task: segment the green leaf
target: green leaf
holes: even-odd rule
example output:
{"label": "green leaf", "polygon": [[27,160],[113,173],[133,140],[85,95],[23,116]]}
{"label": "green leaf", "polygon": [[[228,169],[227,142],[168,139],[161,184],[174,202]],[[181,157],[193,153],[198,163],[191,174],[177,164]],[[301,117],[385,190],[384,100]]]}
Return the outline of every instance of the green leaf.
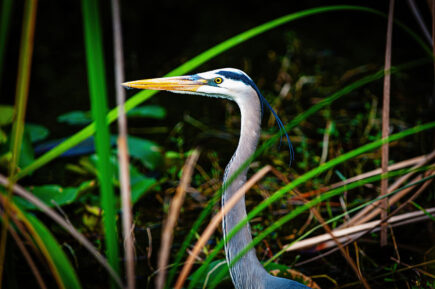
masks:
{"label": "green leaf", "polygon": [[29,132],[26,129],[23,134],[23,139],[22,139],[20,156],[19,161],[19,167],[25,167],[32,163],[34,160],[34,151],[32,146],[31,139]]}
{"label": "green leaf", "polygon": [[0,144],[3,144],[7,142],[8,138],[7,134],[0,128]]}
{"label": "green leaf", "polygon": [[138,171],[134,166],[130,165],[130,173],[131,195],[131,199],[133,204],[135,204],[143,195],[149,191],[151,187],[155,185],[157,183],[156,179],[147,177]]}
{"label": "green leaf", "polygon": [[[76,199],[79,193],[90,187],[94,185],[94,181],[86,181],[78,187],[71,187],[63,188],[58,185],[47,185],[32,187],[28,188],[33,194],[42,201],[48,206],[52,207],[56,205],[61,206],[73,203]],[[39,209],[31,203],[17,196],[14,196],[14,200],[22,209],[32,210]]]}
{"label": "green leaf", "polygon": [[46,227],[34,216],[30,214],[25,214],[28,220],[32,225],[36,232],[42,240],[60,276],[63,284],[66,289],[78,289],[82,288],[78,279],[77,275],[70,262],[61,248],[61,247],[54,237]]}
{"label": "green leaf", "polygon": [[0,105],[0,126],[4,126],[12,123],[14,114],[14,108],[13,106],[5,105]]}
{"label": "green leaf", "polygon": [[[86,57],[88,82],[92,117],[96,130],[96,152],[98,156],[98,178],[100,186],[101,206],[104,212],[103,218],[106,252],[110,264],[116,273],[120,273],[119,263],[118,234],[117,230],[116,217],[117,212],[116,199],[113,186],[114,171],[113,166],[110,161],[110,151],[111,151],[109,127],[106,117],[108,111],[106,78],[105,77],[104,53],[98,1],[91,1],[81,0],[82,8]],[[114,280],[110,280],[111,288],[115,288],[115,284]]]}
{"label": "green leaf", "polygon": [[146,105],[148,106],[144,106],[136,107],[129,111],[127,114],[128,117],[143,117],[148,118],[161,119],[165,118],[166,114],[166,110],[163,107],[155,105]]}
{"label": "green leaf", "polygon": [[57,120],[62,123],[66,123],[70,125],[87,125],[91,123],[92,119],[91,115],[89,111],[85,112],[86,111],[72,111],[59,116],[58,116]]}
{"label": "green leaf", "polygon": [[152,170],[153,170],[162,165],[162,154],[157,144],[149,140],[139,138],[130,136],[128,138],[128,147],[131,157],[138,159],[144,166]]}
{"label": "green leaf", "polygon": [[[133,204],[134,204],[157,183],[156,179],[148,177],[141,173],[137,168],[130,164],[129,168],[130,174],[131,199]],[[119,184],[119,168],[117,156],[112,154],[111,161],[115,168],[116,172],[116,183]],[[97,161],[97,157],[95,155],[91,157],[92,164],[95,165],[96,161]]]}
{"label": "green leaf", "polygon": [[25,128],[28,134],[29,134],[30,140],[33,143],[46,139],[50,132],[49,131],[46,127],[40,125],[27,123],[25,126]]}

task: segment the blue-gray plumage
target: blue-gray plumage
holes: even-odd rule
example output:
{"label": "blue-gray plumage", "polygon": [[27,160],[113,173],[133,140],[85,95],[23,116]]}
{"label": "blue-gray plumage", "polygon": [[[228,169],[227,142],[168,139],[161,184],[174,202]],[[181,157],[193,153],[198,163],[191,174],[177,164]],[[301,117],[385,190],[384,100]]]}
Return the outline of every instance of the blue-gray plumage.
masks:
{"label": "blue-gray plumage", "polygon": [[[240,137],[237,148],[225,170],[224,181],[224,191],[222,197],[222,206],[225,206],[227,202],[246,181],[247,172],[248,168],[244,169],[232,182],[228,183],[229,177],[233,175],[250,157],[255,152],[260,134],[263,103],[269,108],[275,117],[281,131],[284,127],[282,122],[269,104],[261,94],[254,82],[243,72],[236,69],[226,68],[189,76],[133,81],[123,84],[126,86],[143,89],[167,90],[177,93],[187,93],[228,99],[236,102],[240,110],[241,116],[241,126]],[[302,289],[308,287],[292,280],[271,276],[263,267],[255,254],[255,250],[251,249],[230,268],[230,274],[236,289]],[[252,240],[249,224],[247,224],[226,243],[225,250],[228,265],[232,262],[239,252],[245,248]],[[229,232],[242,220],[247,216],[244,196],[237,203],[222,220],[224,238],[226,239]],[[294,153],[288,135],[284,130],[289,144],[291,160]]]}

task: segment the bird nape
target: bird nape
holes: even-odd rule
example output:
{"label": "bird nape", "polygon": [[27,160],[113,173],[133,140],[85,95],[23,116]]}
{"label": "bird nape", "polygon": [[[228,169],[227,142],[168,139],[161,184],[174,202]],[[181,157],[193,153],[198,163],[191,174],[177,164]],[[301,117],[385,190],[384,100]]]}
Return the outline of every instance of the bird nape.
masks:
{"label": "bird nape", "polygon": [[[236,102],[240,110],[241,116],[241,126],[240,137],[237,148],[226,168],[223,181],[224,190],[222,196],[222,206],[225,206],[228,201],[245,182],[248,168],[247,162],[256,149],[260,134],[263,103],[269,108],[275,117],[281,131],[285,133],[289,146],[291,160],[293,156],[293,150],[288,136],[281,121],[261,93],[249,76],[242,71],[231,68],[225,68],[188,76],[172,77],[141,80],[122,83],[126,87],[155,90],[164,90],[176,93],[183,93],[201,95],[228,99]],[[251,249],[242,257],[230,267],[230,274],[236,289],[259,289],[310,288],[297,282],[282,278],[275,277],[269,274],[260,263],[255,253],[255,249]],[[234,259],[252,240],[249,224],[245,224],[232,238],[227,241],[225,248],[227,263],[231,264]],[[237,203],[223,218],[222,225],[225,240],[229,232],[242,220],[247,216],[244,196]],[[240,173],[229,182],[229,180],[236,172]],[[241,172],[237,172],[243,164],[245,167]]]}

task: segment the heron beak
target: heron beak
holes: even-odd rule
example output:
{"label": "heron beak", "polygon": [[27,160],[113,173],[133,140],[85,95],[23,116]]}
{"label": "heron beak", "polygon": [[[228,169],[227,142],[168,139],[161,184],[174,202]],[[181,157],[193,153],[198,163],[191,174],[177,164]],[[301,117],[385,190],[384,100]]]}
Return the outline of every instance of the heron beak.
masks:
{"label": "heron beak", "polygon": [[191,91],[195,92],[198,88],[208,83],[206,79],[201,78],[197,76],[182,76],[178,77],[174,77],[160,78],[140,80],[128,82],[121,84],[126,87],[141,89],[155,90],[178,91]]}

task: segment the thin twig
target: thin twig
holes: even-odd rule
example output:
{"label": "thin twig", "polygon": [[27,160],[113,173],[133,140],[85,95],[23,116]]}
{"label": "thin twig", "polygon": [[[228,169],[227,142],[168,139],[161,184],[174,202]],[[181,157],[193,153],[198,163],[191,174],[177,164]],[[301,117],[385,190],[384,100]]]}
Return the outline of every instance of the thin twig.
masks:
{"label": "thin twig", "polygon": [[[341,227],[348,226],[356,224],[360,224],[370,219],[367,218],[371,211],[378,208],[380,203],[381,202],[377,201],[366,207],[357,214],[351,218],[348,222],[344,223]],[[411,172],[401,177],[390,186],[388,190],[389,193],[397,189],[412,176],[416,172],[411,171]],[[422,159],[412,167],[412,170],[419,168],[431,161],[435,158],[435,150]],[[405,194],[407,193],[402,193]]]}
{"label": "thin twig", "polygon": [[118,147],[118,155],[121,199],[122,207],[122,226],[124,241],[125,268],[127,279],[127,289],[135,289],[135,274],[134,237],[132,227],[132,211],[129,166],[129,158],[127,134],[127,120],[124,107],[125,97],[125,91],[120,84],[124,82],[124,70],[122,33],[120,15],[120,9],[119,0],[112,0],[113,34],[115,82],[116,92],[116,97],[118,108],[118,137],[117,141]]}
{"label": "thin twig", "polygon": [[324,220],[321,216],[317,209],[316,210],[313,206],[310,210],[312,210],[317,219],[330,237],[337,246],[345,259],[351,267],[363,285],[367,289],[371,288],[367,281],[362,274],[358,267],[350,256],[349,254],[341,242],[338,240],[329,226]]}
{"label": "thin twig", "polygon": [[[107,261],[93,245],[79,232],[71,225],[67,222],[57,213],[36,197],[31,193],[25,190],[24,188],[17,184],[13,184],[13,190],[15,194],[23,198],[33,204],[67,231],[92,254],[95,258],[107,271],[116,282],[121,289],[123,286],[120,278],[117,274],[108,263]],[[4,176],[0,174],[0,184],[5,187],[9,186],[9,180]]]}
{"label": "thin twig", "polygon": [[[311,207],[310,210],[321,225],[339,249],[343,256],[357,276],[359,280],[360,280],[364,287],[368,289],[371,288],[370,286],[362,274],[358,267],[350,256],[347,249],[346,251],[346,249],[338,239],[334,235],[332,230],[329,225],[325,221],[319,212],[315,207]],[[308,200],[302,197],[301,197],[304,203],[308,203]],[[296,195],[300,196],[300,194],[297,190],[293,190]]]}
{"label": "thin twig", "polygon": [[[404,214],[404,218],[396,220],[398,222],[393,224],[392,225],[390,221],[390,226],[401,226],[406,224],[413,223],[417,222],[421,220],[425,220],[428,218],[428,214],[435,214],[435,211],[429,213],[425,210],[426,211],[421,213],[425,215],[423,215],[412,218],[412,215],[408,215]],[[347,242],[343,245],[346,246],[352,242],[354,242],[358,239],[367,234],[368,234],[377,229],[377,225],[362,232],[340,238],[341,242]],[[324,257],[333,253],[339,249],[335,248],[320,255],[304,261],[295,264],[295,266],[303,265]],[[392,216],[399,211],[395,210],[392,214],[386,217],[388,218],[375,221],[380,224],[389,222],[390,218],[396,218]],[[414,195],[419,195],[430,183],[431,179],[428,179],[419,190]],[[322,250],[330,247],[336,243],[328,243],[324,243],[316,250]],[[288,244],[286,249],[295,244]],[[428,210],[435,210],[435,208],[431,208]],[[342,230],[346,230],[344,229],[338,229],[335,231]],[[368,224],[362,224],[362,227]],[[409,213],[407,214],[412,214],[417,212]],[[410,202],[413,198],[411,196]],[[400,209],[404,207],[401,206]]]}
{"label": "thin twig", "polygon": [[[333,189],[355,182],[363,179],[377,175],[382,173],[381,167],[374,170],[358,175],[325,187],[315,190],[303,193],[301,193],[300,197],[308,198]],[[431,154],[415,157],[389,166],[388,171],[392,171],[404,168],[421,162],[435,157],[435,150]],[[293,198],[298,199],[298,195]]]}
{"label": "thin twig", "polygon": [[[416,268],[423,266],[429,265],[435,263],[435,260],[433,259],[426,262],[423,262],[419,264],[415,265],[409,266],[405,268],[398,269],[394,271],[390,271],[386,273],[378,275],[374,277],[371,277],[370,280],[381,279],[379,278],[384,278],[393,274],[394,273],[399,273]],[[351,282],[353,283],[349,283],[342,286],[336,287],[340,289],[343,288],[353,287],[359,283],[356,282]]]}
{"label": "thin twig", "polygon": [[[391,206],[397,202],[414,188],[415,188],[415,186],[411,186],[411,187],[405,189],[395,194],[389,198],[388,197],[388,202]],[[382,209],[383,208],[377,208],[372,211],[372,212],[368,213],[353,224],[362,224],[374,218],[381,213]],[[410,183],[415,183],[422,179],[422,175],[418,175],[417,177],[413,179]],[[371,206],[379,202],[377,201],[370,205]],[[394,190],[390,189],[388,191],[389,193],[393,191]],[[395,213],[397,213],[397,209],[396,208]]]}
{"label": "thin twig", "polygon": [[35,278],[40,288],[44,289],[48,289],[38,269],[29,252],[24,245],[19,236],[13,227],[9,226],[8,229],[15,242],[15,243],[18,247],[26,260]]}
{"label": "thin twig", "polygon": [[181,289],[194,263],[196,257],[219,225],[224,215],[228,213],[246,193],[249,189],[269,172],[273,167],[266,165],[249,179],[230,199],[220,211],[214,216],[205,229],[195,245],[192,251],[184,265],[182,270],[176,282],[175,289]]}
{"label": "thin twig", "polygon": [[321,157],[319,163],[319,164],[323,164],[326,160],[328,156],[328,151],[330,134],[331,130],[332,123],[331,120],[328,120],[326,125],[324,135],[323,134],[322,151]]}
{"label": "thin twig", "polygon": [[[354,242],[356,237],[360,237],[361,233],[365,234],[367,230],[370,230],[380,226],[381,220],[377,220],[371,222],[346,228],[337,229],[333,231],[333,235],[340,240],[341,243],[350,241]],[[300,241],[293,243],[295,244],[288,245],[287,252],[299,250],[319,245],[316,249],[318,250],[322,250],[331,246],[324,243],[333,240],[329,233],[325,233],[320,235]],[[389,225],[394,226],[404,225],[410,222],[422,221],[428,219],[428,217],[424,212],[420,211],[416,211],[414,212],[406,213],[392,217],[387,221],[386,221]],[[435,208],[429,208],[425,210],[431,214],[435,214]]]}
{"label": "thin twig", "polygon": [[408,0],[408,4],[416,20],[420,27],[427,42],[432,46],[433,44],[431,35],[422,16],[422,14],[418,8],[415,2],[415,0]]}
{"label": "thin twig", "polygon": [[[431,8],[432,24],[432,50],[434,56],[435,54],[435,1],[433,0],[431,2]],[[435,60],[433,64],[434,70],[435,73]],[[434,77],[435,79],[435,75],[434,73]]]}
{"label": "thin twig", "polygon": [[[382,138],[387,138],[389,134],[389,126],[390,104],[390,94],[391,76],[390,72],[391,66],[392,37],[393,22],[394,14],[394,6],[395,0],[390,0],[386,41],[385,64],[384,69],[385,73],[384,78],[383,99],[382,122]],[[382,144],[382,156],[381,165],[383,174],[388,174],[389,150],[389,143]],[[380,241],[381,247],[387,245],[388,237],[386,224],[381,226]],[[387,197],[381,201],[382,214],[381,215],[383,219],[386,218],[389,206]],[[381,195],[386,195],[388,192],[388,178],[383,178],[381,181]]]}
{"label": "thin twig", "polygon": [[[435,279],[435,275],[418,268],[412,268],[420,273],[427,276],[433,279]],[[390,259],[395,262],[408,268],[411,268],[411,265],[407,264],[403,262],[399,259],[397,259],[393,257],[390,258]]]}
{"label": "thin twig", "polygon": [[162,244],[159,252],[158,267],[159,272],[156,279],[156,289],[162,289],[165,284],[166,272],[166,268],[168,263],[170,251],[171,246],[173,238],[173,232],[177,222],[182,205],[184,201],[186,191],[190,184],[192,177],[195,165],[201,152],[196,148],[186,161],[183,170],[182,176],[174,197],[172,200],[169,211],[168,217],[162,232]]}

